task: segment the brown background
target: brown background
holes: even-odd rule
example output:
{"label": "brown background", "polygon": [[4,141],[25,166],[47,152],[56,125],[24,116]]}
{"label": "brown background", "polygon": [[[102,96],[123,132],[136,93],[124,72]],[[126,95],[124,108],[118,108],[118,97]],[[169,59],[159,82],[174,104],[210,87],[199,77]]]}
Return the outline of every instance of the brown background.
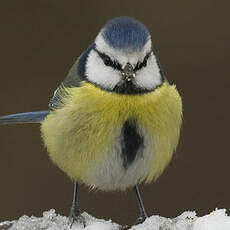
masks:
{"label": "brown background", "polygon": [[[76,57],[92,43],[97,33],[107,20],[120,15],[132,16],[142,21],[149,29],[152,35],[154,49],[157,53],[168,79],[176,84],[183,98],[184,106],[184,121],[180,144],[172,162],[165,172],[156,183],[141,187],[144,201],[149,215],[156,214],[169,217],[175,217],[185,210],[196,210],[198,214],[202,215],[209,212],[217,207],[230,209],[229,165],[230,161],[229,146],[229,89],[230,85],[229,62],[230,35],[229,24],[229,6],[226,1],[199,0],[189,1],[185,0],[145,1],[81,1],[73,0],[63,1],[53,0],[33,1],[1,0],[0,9],[0,115],[6,114],[46,109],[48,101],[55,89],[65,76]],[[16,125],[0,127],[0,221],[8,219],[15,219],[24,214],[40,216],[44,210],[55,208],[58,213],[68,215],[72,197],[72,185],[69,179],[50,162],[40,139],[39,126],[35,125]],[[136,217],[136,201],[133,192],[117,193],[90,192],[86,187],[80,187],[80,204],[82,209],[100,218],[110,218],[120,223],[132,223]]]}

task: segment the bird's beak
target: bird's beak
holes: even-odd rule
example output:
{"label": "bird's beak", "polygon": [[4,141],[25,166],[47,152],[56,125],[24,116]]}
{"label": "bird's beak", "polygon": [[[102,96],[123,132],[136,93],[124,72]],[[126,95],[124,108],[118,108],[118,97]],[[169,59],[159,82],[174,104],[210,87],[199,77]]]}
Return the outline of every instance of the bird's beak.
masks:
{"label": "bird's beak", "polygon": [[135,72],[133,66],[129,63],[127,63],[123,68],[122,66],[122,72],[121,70],[122,77],[125,79],[123,80],[130,81],[135,77]]}

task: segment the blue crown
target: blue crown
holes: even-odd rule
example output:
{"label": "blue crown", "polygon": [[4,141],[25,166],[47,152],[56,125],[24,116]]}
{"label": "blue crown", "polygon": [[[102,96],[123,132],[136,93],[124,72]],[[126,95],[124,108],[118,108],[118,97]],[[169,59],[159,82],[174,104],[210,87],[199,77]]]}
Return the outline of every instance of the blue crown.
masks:
{"label": "blue crown", "polygon": [[144,46],[150,37],[150,35],[147,29],[143,24],[136,20],[132,18],[128,17],[119,17],[109,21],[103,28],[102,30],[102,34],[105,40],[108,44],[114,48],[121,49],[141,50]]}

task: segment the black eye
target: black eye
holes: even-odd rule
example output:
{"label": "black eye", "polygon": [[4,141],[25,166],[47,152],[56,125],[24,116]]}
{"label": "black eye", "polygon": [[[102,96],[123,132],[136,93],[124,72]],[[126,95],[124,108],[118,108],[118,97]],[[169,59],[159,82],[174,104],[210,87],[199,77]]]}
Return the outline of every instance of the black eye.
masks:
{"label": "black eye", "polygon": [[146,59],[142,62],[142,66],[145,67],[147,64],[147,59]]}
{"label": "black eye", "polygon": [[115,69],[120,70],[122,69],[120,63],[119,65],[118,61],[114,60],[116,61],[112,61],[109,56],[99,51],[95,48],[94,50],[95,50],[103,61],[106,66],[109,66]]}
{"label": "black eye", "polygon": [[112,60],[107,56],[105,56],[102,58],[105,65],[108,66],[112,66],[113,64]]}

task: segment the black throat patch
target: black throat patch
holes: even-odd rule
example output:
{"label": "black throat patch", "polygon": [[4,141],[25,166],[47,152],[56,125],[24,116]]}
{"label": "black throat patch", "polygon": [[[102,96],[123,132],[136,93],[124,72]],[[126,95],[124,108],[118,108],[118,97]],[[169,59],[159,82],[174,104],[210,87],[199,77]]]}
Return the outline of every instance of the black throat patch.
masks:
{"label": "black throat patch", "polygon": [[123,167],[126,169],[132,164],[136,157],[138,152],[143,146],[144,138],[138,133],[136,125],[134,121],[129,120],[124,123],[121,134],[122,134],[122,139],[121,143],[122,149]]}

